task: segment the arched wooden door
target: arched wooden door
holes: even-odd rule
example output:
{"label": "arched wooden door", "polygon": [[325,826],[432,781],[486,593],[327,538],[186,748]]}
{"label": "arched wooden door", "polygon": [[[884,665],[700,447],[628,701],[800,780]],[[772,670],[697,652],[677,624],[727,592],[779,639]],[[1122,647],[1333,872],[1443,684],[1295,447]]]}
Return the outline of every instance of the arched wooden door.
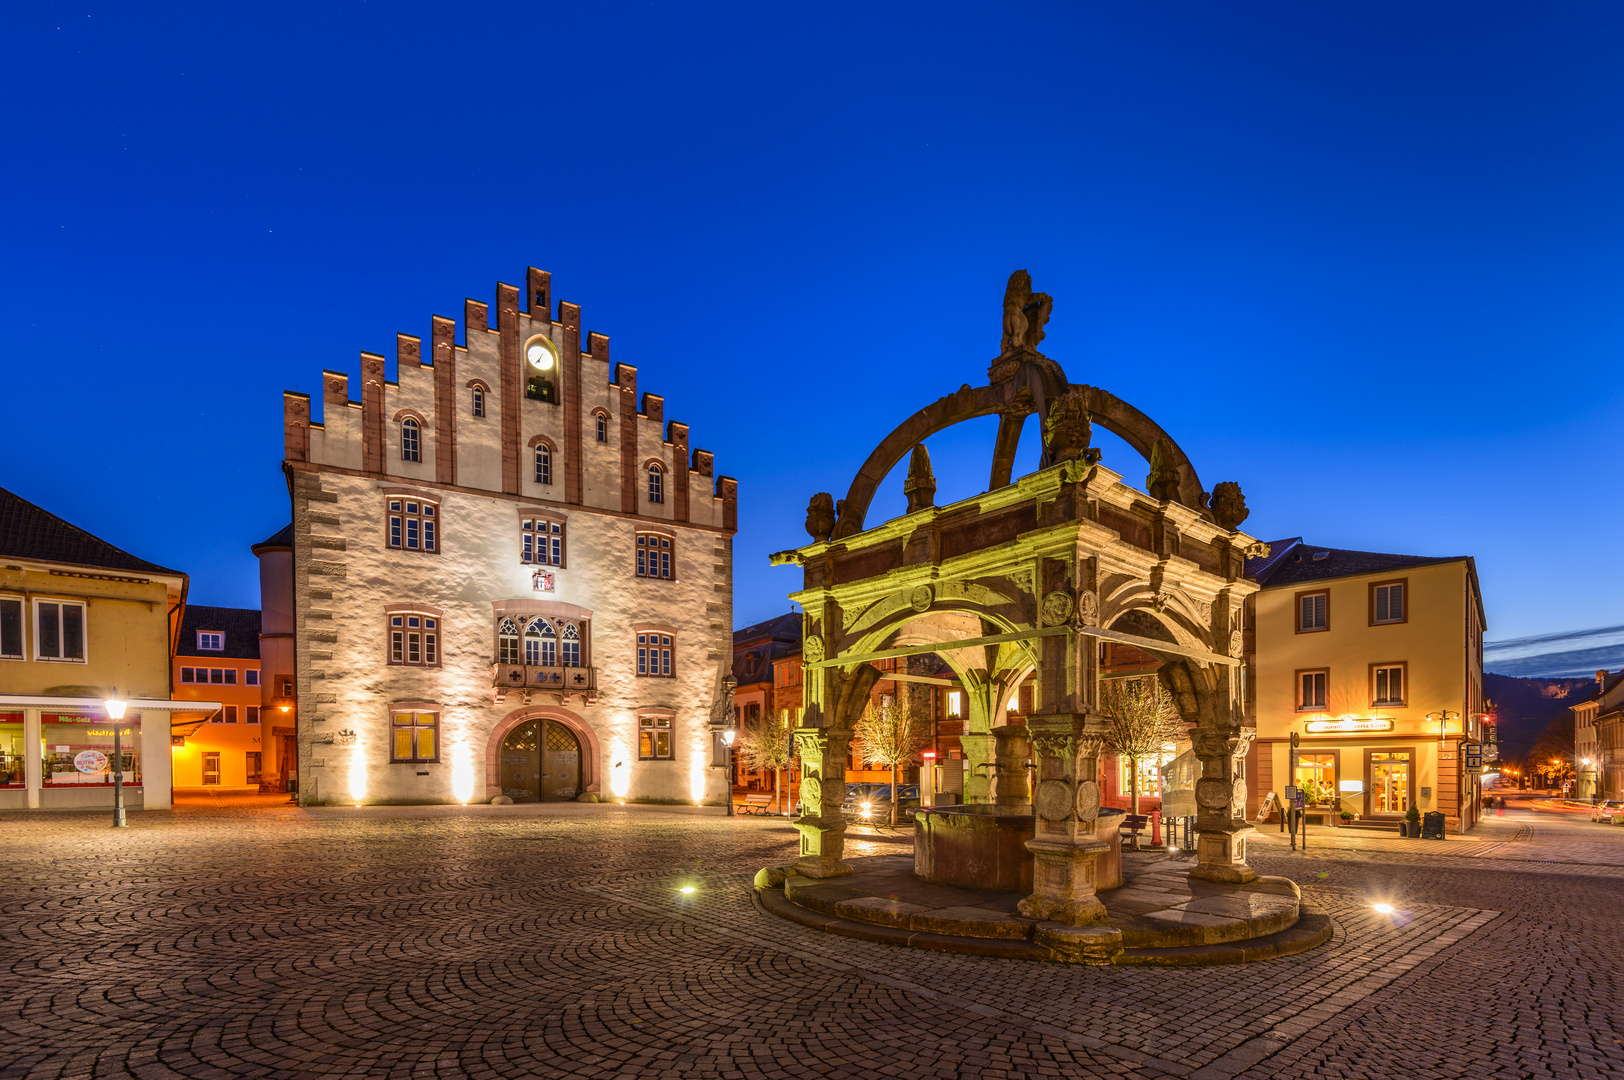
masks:
{"label": "arched wooden door", "polygon": [[519,802],[573,800],[580,793],[581,751],[579,741],[566,725],[556,720],[538,719],[520,724],[504,738],[500,752],[501,792]]}

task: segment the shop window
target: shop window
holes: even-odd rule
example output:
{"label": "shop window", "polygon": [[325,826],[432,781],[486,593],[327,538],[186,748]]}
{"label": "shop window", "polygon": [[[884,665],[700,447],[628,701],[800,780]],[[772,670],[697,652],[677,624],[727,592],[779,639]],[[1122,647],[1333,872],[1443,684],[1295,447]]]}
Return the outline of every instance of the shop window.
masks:
{"label": "shop window", "polygon": [[1338,801],[1336,753],[1296,754],[1296,762],[1293,772],[1293,782],[1299,789],[1306,804],[1319,807],[1332,806]]}
{"label": "shop window", "polygon": [[565,561],[567,536],[564,522],[540,518],[523,518],[521,522],[521,562],[528,564],[550,565],[563,568]]}
{"label": "shop window", "polygon": [[672,636],[654,633],[639,633],[637,637],[637,675],[641,677],[673,677],[673,641]]}
{"label": "shop window", "polygon": [[224,651],[224,633],[217,631],[197,631],[197,648],[201,651]]}
{"label": "shop window", "polygon": [[1406,664],[1375,666],[1373,670],[1373,692],[1372,705],[1377,706],[1403,706],[1405,702],[1405,684]]}
{"label": "shop window", "polygon": [[1406,581],[1396,581],[1394,582],[1378,583],[1371,585],[1371,624],[1401,623],[1407,621],[1406,610]]}
{"label": "shop window", "polygon": [[1372,814],[1403,814],[1411,807],[1411,785],[1413,781],[1411,754],[1408,750],[1389,752],[1370,752],[1370,801]]}
{"label": "shop window", "polygon": [[[1143,755],[1138,762],[1138,793],[1141,798],[1160,798],[1161,788],[1160,779],[1162,766],[1174,759],[1174,745],[1166,744],[1160,753]],[[1133,791],[1133,768],[1126,756],[1119,756],[1120,782],[1119,795],[1129,797]]]}
{"label": "shop window", "polygon": [[214,786],[221,784],[220,763],[220,752],[202,752],[202,783],[206,786]]}
{"label": "shop window", "polygon": [[424,612],[394,612],[389,614],[389,664],[396,665],[435,667],[439,665],[438,635],[438,617]]}
{"label": "shop window", "polygon": [[636,538],[636,575],[640,577],[663,579],[670,579],[672,575],[673,542],[670,537],[654,534],[639,533]]}
{"label": "shop window", "polygon": [[20,712],[0,713],[0,788],[25,787],[24,758],[24,714]]}
{"label": "shop window", "polygon": [[1297,707],[1299,711],[1323,711],[1326,707],[1328,671],[1321,670],[1298,672],[1299,690]]}
{"label": "shop window", "polygon": [[437,507],[435,503],[413,498],[396,497],[388,500],[388,527],[387,542],[389,547],[394,549],[432,553],[437,550]]}
{"label": "shop window", "polygon": [[[112,785],[114,726],[107,718],[65,714],[44,714],[41,730],[44,745],[43,781],[45,785],[80,788],[96,785]],[[141,783],[140,744],[141,724],[139,714],[131,713],[120,723],[123,781],[126,785]]]}
{"label": "shop window", "polygon": [[951,719],[958,719],[963,717],[963,695],[961,691],[954,690],[947,693],[947,717]]}
{"label": "shop window", "polygon": [[260,781],[261,765],[261,752],[245,752],[245,783],[256,786]]}
{"label": "shop window", "polygon": [[668,716],[642,716],[639,722],[639,760],[671,760],[674,756],[672,741],[672,718]]}
{"label": "shop window", "polygon": [[85,662],[85,608],[83,604],[67,602],[42,600],[35,602],[36,620],[35,633],[36,659]]}
{"label": "shop window", "polygon": [[392,762],[437,762],[437,713],[415,712],[393,713],[393,733]]}
{"label": "shop window", "polygon": [[22,599],[0,597],[0,658],[9,659],[22,659],[24,654],[22,614]]}
{"label": "shop window", "polygon": [[1298,633],[1328,630],[1328,592],[1302,593],[1297,595],[1297,622],[1296,629]]}

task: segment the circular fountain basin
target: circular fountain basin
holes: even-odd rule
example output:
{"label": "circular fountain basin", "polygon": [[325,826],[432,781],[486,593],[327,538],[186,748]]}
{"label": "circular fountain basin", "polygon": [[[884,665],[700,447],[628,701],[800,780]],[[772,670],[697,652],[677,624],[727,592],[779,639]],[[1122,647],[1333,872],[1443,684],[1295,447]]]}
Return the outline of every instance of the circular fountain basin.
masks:
{"label": "circular fountain basin", "polygon": [[[918,811],[914,819],[914,874],[930,882],[986,889],[1031,892],[1033,888],[1033,857],[1024,844],[1035,836],[1035,817],[1031,805],[999,806],[992,804],[965,804]],[[1108,847],[1096,857],[1096,889],[1114,889],[1122,884],[1120,828],[1124,811],[1112,808],[1100,809],[1094,836]]]}

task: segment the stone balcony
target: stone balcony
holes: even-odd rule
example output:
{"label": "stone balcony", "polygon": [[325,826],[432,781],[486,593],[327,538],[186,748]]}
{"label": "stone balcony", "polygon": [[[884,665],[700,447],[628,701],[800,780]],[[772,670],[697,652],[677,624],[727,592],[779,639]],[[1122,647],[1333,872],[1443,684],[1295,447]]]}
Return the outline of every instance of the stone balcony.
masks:
{"label": "stone balcony", "polygon": [[541,665],[493,663],[492,682],[496,703],[503,703],[511,695],[523,695],[527,703],[533,695],[539,693],[560,695],[563,701],[568,701],[573,695],[581,695],[587,704],[594,703],[597,695],[596,668]]}

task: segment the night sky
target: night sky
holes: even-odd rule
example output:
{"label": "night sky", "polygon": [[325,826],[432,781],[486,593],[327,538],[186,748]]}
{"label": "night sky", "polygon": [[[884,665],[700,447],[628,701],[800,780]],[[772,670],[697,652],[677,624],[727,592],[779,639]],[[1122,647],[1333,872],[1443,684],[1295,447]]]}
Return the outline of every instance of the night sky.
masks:
{"label": "night sky", "polygon": [[[1021,266],[1056,300],[1045,348],[1075,382],[1103,386],[1148,412],[1184,446],[1206,484],[1239,480],[1253,509],[1247,532],[1354,549],[1477,556],[1493,639],[1618,624],[1624,598],[1616,542],[1624,403],[1617,363],[1624,331],[1624,5],[1408,3],[893,5],[7,4],[0,81],[0,308],[4,321],[0,483],[135,554],[191,573],[193,602],[258,606],[252,545],[289,519],[281,462],[281,391],[318,392],[323,367],[358,373],[361,350],[393,356],[396,331],[417,334],[538,265],[595,329],[740,485],[736,626],[784,611],[798,574],[766,566],[768,553],[801,544],[808,495],[843,491],[875,442],[920,406],[984,375],[998,345],[1004,281]],[[991,420],[932,440],[942,503],[986,486]],[[1105,464],[1142,486],[1143,459],[1104,435]],[[872,523],[902,510],[900,467],[869,515]]]}

